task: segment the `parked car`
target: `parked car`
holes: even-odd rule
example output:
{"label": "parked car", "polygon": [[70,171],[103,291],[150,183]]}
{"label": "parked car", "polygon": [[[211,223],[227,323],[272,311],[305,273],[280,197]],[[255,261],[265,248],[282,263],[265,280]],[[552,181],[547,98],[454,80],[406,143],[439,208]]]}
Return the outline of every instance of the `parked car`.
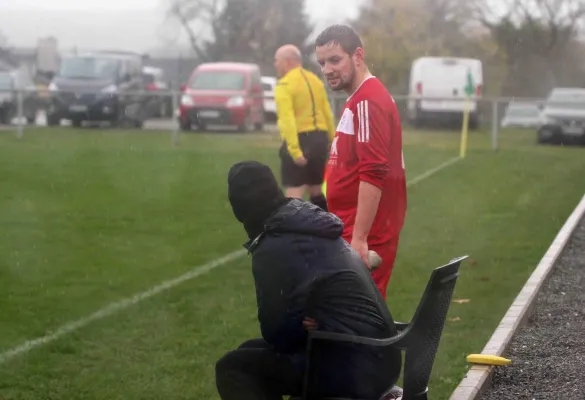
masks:
{"label": "parked car", "polygon": [[29,74],[24,70],[11,70],[9,71],[0,71],[0,124],[10,124],[14,118],[18,116],[18,91],[20,91],[22,98],[22,114],[26,119],[27,123],[31,124],[35,123],[37,114],[39,107],[39,102],[36,91],[36,88]]}
{"label": "parked car", "polygon": [[143,77],[145,88],[148,92],[153,93],[153,96],[148,96],[148,115],[156,117],[171,117],[173,113],[173,102],[169,92],[170,86],[165,77],[163,69],[150,66],[145,66],[143,69]]}
{"label": "parked car", "polygon": [[537,132],[537,139],[538,143],[554,143],[573,144],[577,143],[585,145],[585,88],[554,88],[548,97],[542,112],[544,120]]}
{"label": "parked car", "polygon": [[180,103],[178,120],[182,130],[189,130],[193,128],[204,130],[211,125],[226,125],[237,126],[239,130],[246,132],[263,129],[264,123],[264,106],[259,65],[247,63],[205,63],[197,67],[192,73],[186,85],[181,88],[183,92]]}
{"label": "parked car", "polygon": [[415,127],[425,123],[431,123],[451,121],[461,121],[465,107],[465,88],[468,83],[468,75],[471,75],[474,86],[470,104],[469,127],[475,130],[479,124],[479,113],[477,100],[482,97],[483,79],[483,71],[482,62],[477,59],[452,57],[422,57],[413,61],[410,74],[409,92],[408,111],[408,119]]}
{"label": "parked car", "polygon": [[277,119],[276,109],[276,105],[274,97],[274,91],[278,80],[274,77],[266,76],[261,76],[264,99],[264,103],[265,115],[267,121],[275,122]]}
{"label": "parked car", "polygon": [[501,122],[501,128],[508,128],[513,127],[520,128],[537,128],[544,123],[544,116],[542,115],[538,104],[527,102],[516,102],[512,101],[507,107],[503,118]]}
{"label": "parked car", "polygon": [[74,126],[81,126],[83,121],[107,121],[115,125],[129,122],[136,127],[142,127],[145,117],[145,112],[143,107],[145,99],[140,93],[144,90],[142,67],[142,55],[133,53],[123,52],[100,51],[81,54],[68,55],[63,58],[58,72],[49,86],[51,93],[51,101],[47,111],[47,125],[58,125],[61,119],[71,120]]}

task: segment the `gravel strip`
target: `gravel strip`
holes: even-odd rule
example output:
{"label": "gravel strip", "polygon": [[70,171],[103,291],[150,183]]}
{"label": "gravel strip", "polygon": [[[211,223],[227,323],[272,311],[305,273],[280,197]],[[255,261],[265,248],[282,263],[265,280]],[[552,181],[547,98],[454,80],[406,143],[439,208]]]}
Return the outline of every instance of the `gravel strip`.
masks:
{"label": "gravel strip", "polygon": [[585,400],[585,218],[583,218],[573,233],[565,249],[557,261],[549,278],[543,285],[536,301],[533,315],[527,325],[521,328],[510,344],[506,357],[513,361],[509,366],[495,367],[491,389],[480,399],[485,400],[504,400],[508,399],[521,400],[548,400],[552,399],[573,400]]}

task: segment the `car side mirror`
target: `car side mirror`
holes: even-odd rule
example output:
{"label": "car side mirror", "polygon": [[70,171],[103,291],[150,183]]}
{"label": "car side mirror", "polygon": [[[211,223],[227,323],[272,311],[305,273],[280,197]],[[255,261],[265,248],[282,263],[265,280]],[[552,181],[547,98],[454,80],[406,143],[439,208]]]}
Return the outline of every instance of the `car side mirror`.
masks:
{"label": "car side mirror", "polygon": [[180,91],[183,92],[186,90],[187,86],[184,82],[183,84],[180,85]]}

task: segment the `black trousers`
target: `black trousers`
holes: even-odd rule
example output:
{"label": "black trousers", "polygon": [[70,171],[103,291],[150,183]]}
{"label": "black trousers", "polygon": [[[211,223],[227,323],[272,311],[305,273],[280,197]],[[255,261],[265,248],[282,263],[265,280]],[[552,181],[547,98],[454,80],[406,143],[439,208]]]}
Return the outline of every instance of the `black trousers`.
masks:
{"label": "black trousers", "polygon": [[229,352],[216,363],[216,384],[218,392],[222,400],[282,400],[284,395],[300,396],[302,390],[303,375],[293,364],[289,356],[279,354],[270,349],[264,339],[255,339],[243,343],[238,349]]}

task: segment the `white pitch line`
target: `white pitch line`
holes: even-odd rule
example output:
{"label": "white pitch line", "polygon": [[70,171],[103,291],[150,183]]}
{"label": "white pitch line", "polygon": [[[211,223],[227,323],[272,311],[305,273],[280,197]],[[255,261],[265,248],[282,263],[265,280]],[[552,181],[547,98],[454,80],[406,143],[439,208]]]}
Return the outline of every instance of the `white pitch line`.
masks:
{"label": "white pitch line", "polygon": [[186,273],[176,278],[165,281],[143,292],[117,302],[112,303],[88,316],[66,324],[60,327],[51,334],[33,340],[27,341],[20,345],[0,354],[0,364],[1,364],[18,355],[26,353],[35,348],[53,341],[69,333],[84,327],[93,321],[104,318],[138,303],[155,295],[201,275],[213,269],[229,262],[238,259],[247,252],[243,249],[228,254],[222,257],[197,267]]}
{"label": "white pitch line", "polygon": [[407,182],[407,186],[409,186],[414,185],[427,178],[438,172],[443,169],[461,160],[461,158],[459,157],[455,157],[451,159],[450,159],[434,168],[431,169],[427,171]]}
{"label": "white pitch line", "polygon": [[[199,266],[184,274],[176,278],[165,281],[145,291],[128,298],[115,302],[111,303],[103,308],[87,316],[65,324],[58,328],[52,333],[42,337],[27,341],[18,346],[0,353],[0,365],[19,355],[27,353],[39,346],[49,343],[58,339],[65,335],[82,328],[94,321],[107,317],[117,312],[125,309],[153,296],[199,276],[214,269],[237,259],[246,254],[246,250],[241,249]],[[435,173],[457,161],[459,157],[448,161],[418,176],[407,182],[407,186],[413,185],[429,177]]]}

